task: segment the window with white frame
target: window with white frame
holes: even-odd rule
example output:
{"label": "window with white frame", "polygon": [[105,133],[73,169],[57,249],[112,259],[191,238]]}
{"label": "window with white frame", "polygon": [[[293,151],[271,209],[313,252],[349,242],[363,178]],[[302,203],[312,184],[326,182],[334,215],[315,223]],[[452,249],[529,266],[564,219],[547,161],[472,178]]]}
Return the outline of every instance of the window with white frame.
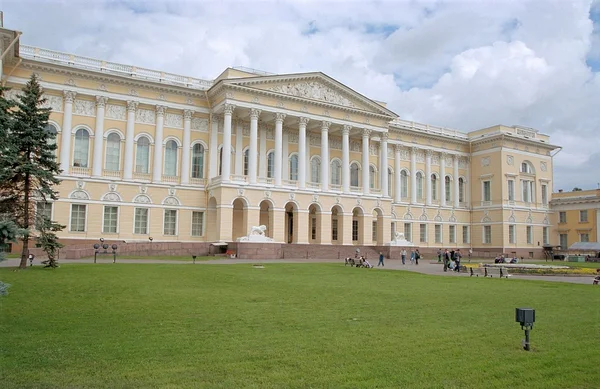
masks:
{"label": "window with white frame", "polygon": [[469,226],[463,226],[462,228],[463,240],[463,244],[468,244],[470,243]]}
{"label": "window with white frame", "polygon": [[419,225],[420,229],[420,234],[419,239],[420,237],[420,242],[424,243],[427,242],[427,224],[423,224],[423,223]]}
{"label": "window with white frame", "polygon": [[531,226],[526,226],[527,244],[533,244],[533,227]]}
{"label": "window with white frame", "polygon": [[136,148],[136,164],[135,171],[136,173],[145,174],[149,173],[149,168],[150,146],[150,141],[147,137],[143,136],[138,138]]}
{"label": "window with white frame", "polygon": [[531,174],[535,174],[534,168],[533,168],[532,164],[527,161],[521,163],[521,173]]}
{"label": "window with white frame", "polygon": [[204,174],[203,175],[204,169],[204,157],[205,149],[203,145],[197,142],[192,149],[192,178],[196,178],[199,179],[203,178]]}
{"label": "window with white frame", "polygon": [[86,222],[86,205],[80,204],[71,204],[71,226],[70,231],[75,232],[85,232]]}
{"label": "window with white frame", "polygon": [[332,230],[331,228],[332,234],[332,241],[337,241],[338,239],[338,220],[339,219],[336,218],[332,219]]}
{"label": "window with white frame", "polygon": [[193,211],[192,214],[192,226],[191,235],[196,237],[204,235],[203,234],[203,230],[204,212],[197,211]]}
{"label": "window with white frame", "polygon": [[407,198],[408,196],[408,174],[406,170],[402,170],[401,173],[401,197],[403,198]]}
{"label": "window with white frame", "polygon": [[172,236],[177,235],[177,211],[175,210],[165,210],[164,213],[164,235],[167,235]]}
{"label": "window with white frame", "polygon": [[36,204],[36,217],[40,222],[45,219],[50,220],[52,219],[52,203],[43,201],[38,201]]}
{"label": "window with white frame", "polygon": [[148,234],[148,224],[149,220],[148,219],[149,209],[145,208],[135,208],[134,213],[134,234]]}
{"label": "window with white frame", "polygon": [[164,174],[166,176],[177,176],[177,162],[178,146],[176,140],[168,140],[165,146],[165,151]]}
{"label": "window with white frame", "polygon": [[534,197],[534,189],[535,185],[534,181],[528,180],[521,180],[522,192],[522,201],[526,203],[530,203],[535,202]]}
{"label": "window with white frame", "polygon": [[445,179],[445,195],[446,201],[451,201],[452,199],[451,192],[452,194],[451,179],[449,176],[446,176]]}
{"label": "window with white frame", "polygon": [[109,171],[120,171],[120,151],[121,139],[118,133],[112,131],[107,137],[106,148],[106,152],[105,169]]}
{"label": "window with white frame", "polygon": [[412,241],[412,224],[410,223],[404,223],[404,231],[405,239],[408,241]]}
{"label": "window with white frame", "polygon": [[541,187],[541,191],[542,203],[543,205],[547,205],[548,203],[548,193],[547,186],[546,184],[542,184]]}
{"label": "window with white frame", "polygon": [[73,166],[86,168],[88,167],[89,151],[89,138],[90,140],[89,132],[85,129],[81,128],[76,131],[75,137]]}
{"label": "window with white frame", "polygon": [[491,181],[487,180],[482,182],[483,188],[483,201],[490,202],[491,200]]}
{"label": "window with white frame", "polygon": [[589,233],[580,233],[580,242],[589,242]]}
{"label": "window with white frame", "polygon": [[417,192],[417,198],[420,200],[424,199],[423,198],[423,175],[421,172],[417,172],[416,176]]}
{"label": "window with white frame", "polygon": [[354,187],[358,187],[359,185],[359,167],[357,163],[353,162],[350,167],[350,181],[351,181],[350,185]]}
{"label": "window with white frame", "polygon": [[513,179],[509,179],[507,182],[508,192],[508,200],[510,201],[514,201],[515,199],[515,192],[514,181]]}
{"label": "window with white frame", "polygon": [[321,159],[316,156],[312,158],[311,163],[311,182],[316,183],[320,183],[321,165]]}
{"label": "window with white frame", "polygon": [[396,227],[396,223],[392,222],[391,224],[390,233],[391,231],[390,239],[393,241],[395,239]]}
{"label": "window with white frame", "polygon": [[549,245],[549,227],[543,227],[543,244],[545,245]]}
{"label": "window with white frame", "polygon": [[509,231],[509,243],[511,244],[515,244],[516,242],[516,226],[514,225],[509,225],[508,228],[509,228],[508,233]]}
{"label": "window with white frame", "polygon": [[118,206],[104,206],[103,225],[103,233],[117,233],[118,223]]}
{"label": "window with white frame", "polygon": [[464,203],[465,201],[465,185],[463,177],[459,178],[459,203]]}
{"label": "window with white frame", "polygon": [[249,171],[249,149],[245,149],[243,153],[243,175],[247,176]]}
{"label": "window with white frame", "polygon": [[289,165],[289,174],[290,180],[298,180],[298,165],[299,161],[297,153],[290,156]]}
{"label": "window with white frame", "polygon": [[357,220],[353,220],[352,223],[352,240],[355,242],[359,241],[358,240],[359,232],[358,234],[359,226],[359,221]]}
{"label": "window with white frame", "polygon": [[452,243],[456,243],[456,226],[454,225],[449,225],[449,242]]}
{"label": "window with white frame", "polygon": [[588,211],[586,210],[580,210],[579,213],[579,218],[581,223],[587,223],[588,221]]}
{"label": "window with white frame", "polygon": [[335,159],[331,162],[331,167],[330,165],[331,171],[331,184],[334,185],[340,185],[341,183],[341,164],[339,160]]}
{"label": "window with white frame", "polygon": [[564,250],[568,248],[568,236],[566,233],[563,233],[559,234],[559,243],[562,249]]}
{"label": "window with white frame", "polygon": [[373,242],[377,242],[378,235],[377,234],[377,221],[373,220],[375,221],[372,221],[372,240]]}
{"label": "window with white frame", "polygon": [[559,214],[559,223],[566,223],[567,221],[566,212],[564,211],[560,211]]}
{"label": "window with white frame", "polygon": [[376,186],[376,180],[377,176],[375,167],[374,166],[370,166],[369,169],[369,179],[370,183],[369,184],[371,189],[374,189]]}
{"label": "window with white frame", "polygon": [[269,178],[273,178],[274,176],[274,159],[275,155],[274,151],[272,151],[268,153],[267,158],[267,177]]}
{"label": "window with white frame", "polygon": [[317,239],[317,219],[315,215],[311,215],[311,219],[310,217],[311,223],[311,240],[313,240],[313,241]]}
{"label": "window with white frame", "polygon": [[437,184],[437,176],[434,174],[432,174],[431,177],[431,186],[432,200],[436,201],[437,199],[438,201],[437,189],[438,185]]}
{"label": "window with white frame", "polygon": [[487,226],[483,226],[483,244],[491,244],[492,240],[492,226],[490,225],[485,225]]}
{"label": "window with white frame", "polygon": [[435,235],[435,243],[442,243],[442,225],[438,224],[437,223],[434,227]]}

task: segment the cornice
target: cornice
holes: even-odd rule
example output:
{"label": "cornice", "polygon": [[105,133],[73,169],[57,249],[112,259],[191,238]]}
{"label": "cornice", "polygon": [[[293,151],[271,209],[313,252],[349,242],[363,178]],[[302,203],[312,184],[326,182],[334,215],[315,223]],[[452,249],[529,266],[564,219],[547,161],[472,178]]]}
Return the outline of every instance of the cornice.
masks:
{"label": "cornice", "polygon": [[452,143],[456,145],[464,146],[469,145],[469,141],[465,140],[457,139],[450,136],[446,135],[431,133],[425,133],[418,130],[414,130],[389,126],[389,132],[393,133],[397,133],[409,136],[417,136],[426,139],[434,140],[439,141],[441,137],[447,142]]}
{"label": "cornice", "polygon": [[[514,142],[525,145],[534,147],[543,148],[549,151],[559,148],[559,146],[553,145],[539,140],[529,139],[517,136],[500,131],[492,133],[486,134],[484,138],[470,140],[472,146],[478,146],[491,143],[498,142],[498,141],[502,142],[509,141]],[[511,147],[507,145],[502,144],[499,146],[506,147]]]}

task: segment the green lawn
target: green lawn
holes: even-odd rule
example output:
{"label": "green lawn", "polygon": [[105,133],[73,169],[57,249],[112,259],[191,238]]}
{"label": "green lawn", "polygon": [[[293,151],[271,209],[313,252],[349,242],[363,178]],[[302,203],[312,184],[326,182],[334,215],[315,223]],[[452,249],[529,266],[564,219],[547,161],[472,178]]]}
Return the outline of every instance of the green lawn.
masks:
{"label": "green lawn", "polygon": [[[316,388],[521,388],[588,388],[599,386],[600,286],[535,281],[429,276],[406,272],[357,269],[334,264],[267,264],[263,270],[247,265],[217,265],[193,266],[162,264],[150,265],[123,264],[111,265],[67,264],[53,271],[37,267],[19,272],[0,267],[0,280],[12,284],[9,296],[0,297],[0,380],[2,388]],[[533,351],[528,353],[521,349],[522,330],[514,321],[514,307],[535,307],[537,320],[531,336]]]}

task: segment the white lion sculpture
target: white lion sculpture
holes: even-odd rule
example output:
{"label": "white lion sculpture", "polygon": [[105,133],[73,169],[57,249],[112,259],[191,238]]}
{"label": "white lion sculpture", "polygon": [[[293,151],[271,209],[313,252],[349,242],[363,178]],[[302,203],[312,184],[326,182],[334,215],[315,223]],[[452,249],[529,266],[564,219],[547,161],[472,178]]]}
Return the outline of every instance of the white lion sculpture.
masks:
{"label": "white lion sculpture", "polygon": [[261,225],[259,226],[253,226],[252,225],[251,230],[249,235],[256,235],[265,236],[265,231],[266,233],[267,228],[265,225]]}
{"label": "white lion sculpture", "polygon": [[400,232],[396,231],[398,232],[395,232],[395,240],[398,241],[403,241],[405,240],[405,236],[404,233]]}

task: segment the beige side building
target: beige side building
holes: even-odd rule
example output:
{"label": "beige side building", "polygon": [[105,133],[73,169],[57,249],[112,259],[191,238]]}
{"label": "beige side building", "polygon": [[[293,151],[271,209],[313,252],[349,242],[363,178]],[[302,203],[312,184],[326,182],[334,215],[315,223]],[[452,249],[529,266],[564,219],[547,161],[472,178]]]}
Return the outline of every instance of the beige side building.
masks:
{"label": "beige side building", "polygon": [[551,203],[554,214],[553,224],[556,225],[556,244],[561,246],[561,248],[566,249],[574,243],[581,242],[600,242],[600,189],[592,190],[554,193]]}
{"label": "beige side building", "polygon": [[57,133],[58,157],[62,170],[59,200],[38,207],[67,227],[59,236],[72,249],[100,239],[120,242],[123,247],[145,243],[183,242],[200,254],[212,242],[234,242],[248,234],[253,226],[266,225],[266,235],[275,240],[275,257],[311,254],[332,256],[336,252],[353,252],[356,246],[381,251],[401,232],[425,253],[441,248],[470,248],[483,256],[506,251],[525,256],[541,256],[541,246],[556,239],[550,203],[552,190],[553,153],[559,148],[551,144],[548,137],[533,129],[516,126],[496,126],[468,133],[404,120],[386,107],[322,73],[271,74],[244,68],[228,68],[212,81],[63,53],[13,42],[16,32],[3,29],[2,81],[13,88],[7,95],[14,98],[33,73],[39,76],[52,112],[48,130]]}

